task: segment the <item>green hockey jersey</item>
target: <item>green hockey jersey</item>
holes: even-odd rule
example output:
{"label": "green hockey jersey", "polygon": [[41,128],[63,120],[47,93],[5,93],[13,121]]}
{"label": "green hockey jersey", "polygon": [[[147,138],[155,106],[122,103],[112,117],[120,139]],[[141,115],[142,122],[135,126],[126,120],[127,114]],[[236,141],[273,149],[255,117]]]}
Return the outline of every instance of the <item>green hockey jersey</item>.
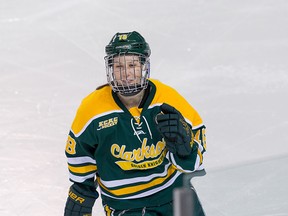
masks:
{"label": "green hockey jersey", "polygon": [[[68,159],[68,166],[71,181],[93,187],[96,181],[100,187],[102,202],[115,209],[125,209],[159,205],[172,201],[172,190],[181,184],[181,177],[183,173],[189,173],[202,168],[203,154],[206,148],[206,142],[205,127],[197,111],[174,89],[156,80],[149,79],[149,92],[141,108],[134,107],[129,110],[123,105],[117,96],[108,85],[94,91],[83,100],[78,110],[70,131],[66,146],[66,155]],[[156,128],[155,117],[160,111],[160,105],[165,102],[178,109],[192,128],[194,139],[191,155],[183,158],[169,152],[165,147],[165,141]]]}

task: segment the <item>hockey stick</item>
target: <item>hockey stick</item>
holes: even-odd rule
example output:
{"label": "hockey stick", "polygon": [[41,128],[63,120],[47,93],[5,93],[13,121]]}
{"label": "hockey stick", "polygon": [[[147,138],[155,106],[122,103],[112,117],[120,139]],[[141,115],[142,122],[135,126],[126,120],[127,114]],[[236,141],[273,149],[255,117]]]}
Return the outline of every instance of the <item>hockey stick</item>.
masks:
{"label": "hockey stick", "polygon": [[[199,201],[195,190],[191,183],[191,179],[195,177],[207,175],[205,169],[202,170],[193,172],[194,173],[184,174],[183,179],[183,187],[174,189],[173,194],[173,215],[176,216],[196,216],[195,214],[196,208],[195,210],[196,202],[198,202]],[[205,215],[203,212],[200,216]],[[197,205],[202,205],[198,203]]]}

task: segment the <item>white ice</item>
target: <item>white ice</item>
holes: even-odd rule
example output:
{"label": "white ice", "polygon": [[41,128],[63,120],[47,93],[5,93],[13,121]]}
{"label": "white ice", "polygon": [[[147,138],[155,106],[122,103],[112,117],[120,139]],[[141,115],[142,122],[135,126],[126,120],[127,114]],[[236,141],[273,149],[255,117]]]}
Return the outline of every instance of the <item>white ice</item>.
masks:
{"label": "white ice", "polygon": [[[169,84],[179,90],[200,113],[207,125],[208,151],[205,157],[207,175],[193,180],[208,216],[288,216],[288,101],[288,0],[179,0],[175,1],[163,0],[48,0],[0,0],[0,200],[0,215],[31,216],[62,216],[69,186],[68,173],[64,151],[67,134],[81,99],[101,84],[105,83],[104,47],[115,33],[135,30],[140,32],[150,44],[152,51],[151,61],[152,65],[151,76]],[[104,215],[101,205],[101,200],[97,200],[93,213],[98,216]]]}

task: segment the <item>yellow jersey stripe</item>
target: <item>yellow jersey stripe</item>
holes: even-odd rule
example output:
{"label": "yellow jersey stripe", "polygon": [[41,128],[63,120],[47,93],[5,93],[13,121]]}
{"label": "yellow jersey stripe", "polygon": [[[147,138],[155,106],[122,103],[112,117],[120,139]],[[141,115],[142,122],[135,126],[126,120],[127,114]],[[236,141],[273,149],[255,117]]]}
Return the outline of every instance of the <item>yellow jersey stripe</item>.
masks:
{"label": "yellow jersey stripe", "polygon": [[203,160],[203,156],[200,150],[199,148],[197,153],[199,156],[200,160],[200,164],[202,164]]}
{"label": "yellow jersey stripe", "polygon": [[97,166],[93,165],[89,165],[85,166],[77,167],[69,165],[68,166],[69,170],[74,173],[82,174],[94,171],[95,173],[97,170]]}
{"label": "yellow jersey stripe", "polygon": [[177,171],[174,166],[171,165],[169,168],[166,176],[157,178],[148,183],[134,186],[127,187],[119,189],[110,190],[102,184],[98,177],[97,180],[100,186],[112,194],[117,196],[126,195],[138,192],[149,188],[154,186],[162,184],[162,183],[175,173],[177,172]]}

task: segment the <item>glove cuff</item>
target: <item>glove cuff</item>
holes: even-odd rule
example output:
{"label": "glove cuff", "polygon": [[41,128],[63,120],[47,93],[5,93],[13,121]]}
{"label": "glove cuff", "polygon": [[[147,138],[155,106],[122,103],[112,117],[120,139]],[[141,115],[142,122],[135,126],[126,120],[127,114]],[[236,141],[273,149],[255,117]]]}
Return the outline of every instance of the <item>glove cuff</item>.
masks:
{"label": "glove cuff", "polygon": [[95,193],[88,191],[87,191],[76,184],[73,184],[70,188],[68,195],[69,198],[75,203],[84,207],[88,207],[89,208],[94,206],[95,201],[98,197],[99,196],[97,192],[95,190]]}

